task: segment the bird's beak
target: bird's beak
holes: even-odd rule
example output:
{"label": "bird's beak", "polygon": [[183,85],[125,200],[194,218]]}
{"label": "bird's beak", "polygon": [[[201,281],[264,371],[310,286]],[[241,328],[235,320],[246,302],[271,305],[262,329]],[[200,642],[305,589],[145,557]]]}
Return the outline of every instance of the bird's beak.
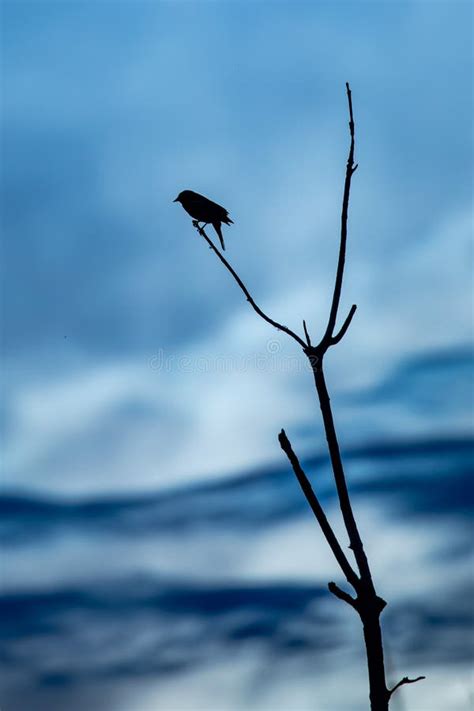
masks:
{"label": "bird's beak", "polygon": [[179,201],[177,197],[174,201],[173,199],[173,202],[178,202]]}

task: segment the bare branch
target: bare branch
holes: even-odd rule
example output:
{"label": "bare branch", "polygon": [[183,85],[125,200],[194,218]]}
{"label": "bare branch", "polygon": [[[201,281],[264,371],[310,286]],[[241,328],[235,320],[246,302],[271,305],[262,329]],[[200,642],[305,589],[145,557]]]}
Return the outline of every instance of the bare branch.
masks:
{"label": "bare branch", "polygon": [[358,305],[353,304],[346,319],[343,324],[339,332],[331,340],[331,345],[334,345],[341,341],[348,329],[355,313]]}
{"label": "bare branch", "polygon": [[357,609],[357,601],[350,595],[341,589],[337,584],[333,582],[329,582],[328,587],[329,591],[337,597],[356,609]]}
{"label": "bare branch", "polygon": [[[356,308],[354,304],[338,334],[333,336],[341,294],[345,260],[347,236],[347,226],[351,178],[358,166],[354,162],[355,141],[354,136],[354,123],[351,92],[348,82],[346,85],[346,90],[349,108],[350,119],[349,124],[351,140],[348,159],[347,161],[341,218],[341,234],[338,263],[330,313],[325,333],[320,343],[319,349],[322,356],[327,349],[341,340],[349,326]],[[310,337],[304,320],[303,322],[306,342],[297,334],[289,328],[276,321],[263,312],[254,300],[244,283],[230,264],[207,235],[203,227],[200,227],[196,220],[193,224],[233,277],[245,295],[247,300],[258,315],[275,328],[284,332],[296,341],[304,349],[312,346]]]}
{"label": "bare branch", "polygon": [[411,679],[407,677],[402,678],[390,691],[389,689],[389,699],[395,691],[403,685],[408,684],[414,683],[427,678],[424,676],[419,676],[419,677],[412,679]]}
{"label": "bare branch", "polygon": [[307,329],[306,321],[304,319],[303,322],[303,326],[307,344],[310,348],[312,346],[311,339]]}
{"label": "bare branch", "polygon": [[387,690],[383,657],[383,645],[379,616],[386,604],[376,593],[368,561],[353,512],[348,490],[329,396],[323,370],[323,358],[328,349],[342,340],[350,325],[357,307],[352,306],[339,331],[334,335],[340,303],[345,264],[350,194],[352,177],[358,166],[354,163],[355,141],[355,127],[350,86],[346,82],[346,90],[349,113],[350,144],[346,167],[341,214],[339,251],[332,299],[326,329],[317,346],[312,345],[305,320],[303,324],[305,340],[290,329],[267,316],[257,305],[239,276],[195,220],[193,224],[233,277],[256,313],[275,328],[285,332],[302,347],[311,364],[323,420],[325,433],[342,516],[357,567],[357,571],[352,567],[333,530],[310,483],[299,462],[284,431],[279,433],[279,441],[291,464],[296,477],[328,544],[348,582],[357,594],[356,599],[332,582],[328,585],[330,592],[357,610],[363,623],[369,675],[370,703],[372,711],[388,711],[389,698],[401,685],[418,681],[425,677],[410,680],[406,676],[391,690]]}
{"label": "bare branch", "polygon": [[[346,90],[348,101],[349,110],[350,118],[349,126],[350,130],[351,138],[354,138],[354,124],[353,113],[352,100],[352,96],[349,84],[350,83],[346,82]],[[352,169],[355,170],[356,168]]]}
{"label": "bare branch", "polygon": [[317,365],[313,369],[314,378],[319,400],[333,473],[342,515],[349,539],[351,548],[354,554],[361,577],[375,594],[368,562],[352,508],[348,490],[331,407],[330,399],[325,380],[323,369]]}
{"label": "bare branch", "polygon": [[354,151],[355,147],[354,128],[354,123],[351,91],[348,83],[346,83],[346,88],[349,110],[349,127],[351,140],[346,170],[341,217],[341,225],[340,244],[338,262],[335,283],[330,313],[326,330],[321,343],[326,345],[326,350],[331,344],[331,340],[333,336],[341,294],[346,251],[348,214],[351,180],[357,166],[354,167]]}
{"label": "bare branch", "polygon": [[[319,344],[308,354],[309,348],[305,350],[312,364],[314,377],[322,414],[324,425],[341,511],[360,575],[374,595],[375,593],[368,562],[352,509],[348,491],[333,418],[329,396],[322,367],[323,356],[329,347],[341,340],[348,328],[357,307],[353,305],[340,331],[334,336],[334,331],[340,299],[343,279],[346,249],[349,200],[352,176],[354,171],[355,130],[353,112],[351,90],[347,82],[346,89],[349,111],[350,146],[347,162],[341,214],[341,225],[339,255],[331,307],[328,322],[325,333]],[[318,359],[311,359],[312,355],[317,355]]]}
{"label": "bare branch", "polygon": [[282,449],[287,456],[292,466],[297,479],[327,541],[348,582],[357,590],[359,579],[349,562],[338,541],[314,491],[306,475],[303,470],[287,436],[283,428],[278,436],[278,438]]}
{"label": "bare branch", "polygon": [[205,232],[203,228],[196,224],[196,228],[202,237],[206,240],[210,247],[215,253],[233,277],[245,295],[248,301],[257,314],[267,322],[277,329],[286,333],[305,349],[307,345],[303,339],[290,329],[272,319],[258,307],[247,288],[243,282],[230,264],[223,256],[219,250],[215,246],[212,241]]}

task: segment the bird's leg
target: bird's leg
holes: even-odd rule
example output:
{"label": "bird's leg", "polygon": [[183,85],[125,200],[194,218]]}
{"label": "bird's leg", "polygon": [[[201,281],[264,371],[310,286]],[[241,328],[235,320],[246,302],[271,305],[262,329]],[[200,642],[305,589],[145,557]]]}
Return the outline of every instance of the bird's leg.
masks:
{"label": "bird's leg", "polygon": [[193,226],[197,228],[200,233],[209,223],[204,223],[201,228],[198,220],[193,220],[192,222]]}

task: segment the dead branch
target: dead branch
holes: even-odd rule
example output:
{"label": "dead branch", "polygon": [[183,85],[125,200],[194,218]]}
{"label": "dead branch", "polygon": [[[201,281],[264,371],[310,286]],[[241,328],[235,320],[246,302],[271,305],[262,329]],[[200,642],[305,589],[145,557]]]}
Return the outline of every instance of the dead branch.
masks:
{"label": "dead branch", "polygon": [[418,677],[413,679],[407,678],[409,677],[404,677],[390,690],[389,691],[389,697],[391,697],[395,691],[401,687],[402,685],[415,683],[426,678],[425,676],[420,676]]}
{"label": "dead branch", "polygon": [[294,473],[327,541],[348,582],[357,590],[359,580],[355,572],[352,568],[337,539],[317,497],[313,490],[309,481],[301,466],[299,461],[283,428],[278,436],[278,438],[282,449],[287,456],[293,468]]}
{"label": "dead branch", "polygon": [[280,444],[291,464],[296,477],[326,539],[344,575],[358,595],[355,599],[333,582],[327,584],[330,592],[357,610],[363,625],[368,667],[371,711],[388,711],[389,697],[403,684],[413,683],[426,677],[421,677],[411,680],[405,677],[391,690],[386,687],[380,615],[387,603],[376,594],[368,561],[354,516],[348,491],[329,396],[323,372],[323,359],[328,349],[341,341],[350,326],[357,307],[353,305],[338,332],[334,335],[340,302],[345,265],[349,203],[352,177],[358,166],[354,163],[355,133],[351,89],[346,82],[349,117],[350,144],[346,168],[341,214],[340,244],[334,288],[327,325],[323,336],[318,345],[313,347],[305,320],[303,324],[305,340],[289,328],[272,319],[258,307],[244,283],[227,260],[215,246],[201,226],[194,222],[196,228],[232,276],[257,314],[276,329],[285,332],[302,347],[311,364],[320,406],[341,512],[359,574],[353,569],[334,533],[316,495],[283,429],[279,435]]}
{"label": "dead branch", "polygon": [[290,329],[274,320],[262,311],[256,303],[242,280],[227,260],[216,247],[205,231],[203,227],[200,227],[198,223],[194,223],[196,228],[202,237],[206,240],[210,247],[215,253],[233,277],[245,295],[249,303],[259,316],[278,330],[286,333],[304,348],[307,345],[303,339]]}
{"label": "dead branch", "polygon": [[352,177],[358,166],[354,164],[355,136],[355,127],[353,115],[352,98],[351,91],[348,83],[346,81],[346,90],[348,102],[349,113],[350,147],[347,162],[341,216],[341,228],[339,254],[336,275],[335,284],[327,327],[321,343],[326,345],[325,351],[329,347],[333,334],[336,322],[342,288],[345,261],[347,237],[347,229],[349,202]]}
{"label": "dead branch", "polygon": [[337,597],[356,609],[357,609],[357,600],[344,591],[334,582],[329,582],[328,587],[329,591]]}

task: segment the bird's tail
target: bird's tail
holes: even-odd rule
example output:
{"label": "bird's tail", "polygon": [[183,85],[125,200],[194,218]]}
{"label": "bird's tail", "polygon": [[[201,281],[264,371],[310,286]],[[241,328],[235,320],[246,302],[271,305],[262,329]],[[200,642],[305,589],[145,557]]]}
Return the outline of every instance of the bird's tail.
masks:
{"label": "bird's tail", "polygon": [[219,222],[214,222],[216,223],[212,223],[215,230],[218,236],[223,250],[225,251],[225,246],[221,228],[221,223]]}
{"label": "bird's tail", "polygon": [[226,216],[222,221],[223,222],[228,225],[233,224],[234,224],[232,219],[227,215]]}

